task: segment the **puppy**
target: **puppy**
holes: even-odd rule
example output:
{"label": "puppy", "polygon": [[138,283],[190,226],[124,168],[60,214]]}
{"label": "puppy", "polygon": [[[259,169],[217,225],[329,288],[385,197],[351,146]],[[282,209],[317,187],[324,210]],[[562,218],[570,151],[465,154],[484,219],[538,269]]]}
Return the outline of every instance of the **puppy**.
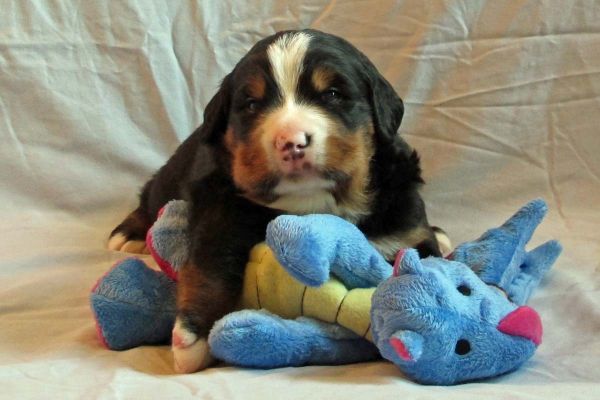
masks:
{"label": "puppy", "polygon": [[403,114],[403,103],[391,86],[361,52],[340,37],[313,30],[279,32],[258,42],[223,80],[219,90],[206,107],[203,124],[183,142],[174,154],[142,189],[139,207],[111,232],[108,248],[116,250],[141,250],[136,240],[142,240],[161,207],[171,199],[187,199],[190,203],[191,261],[180,271],[177,296],[178,313],[172,342],[176,371],[190,372],[206,367],[209,361],[206,338],[214,322],[235,308],[241,288],[245,264],[250,248],[263,240],[267,223],[279,214],[332,213],[355,223],[386,258],[391,260],[401,247],[416,247],[422,256],[440,255],[439,243],[428,221],[418,189],[422,182],[418,156],[397,133]]}

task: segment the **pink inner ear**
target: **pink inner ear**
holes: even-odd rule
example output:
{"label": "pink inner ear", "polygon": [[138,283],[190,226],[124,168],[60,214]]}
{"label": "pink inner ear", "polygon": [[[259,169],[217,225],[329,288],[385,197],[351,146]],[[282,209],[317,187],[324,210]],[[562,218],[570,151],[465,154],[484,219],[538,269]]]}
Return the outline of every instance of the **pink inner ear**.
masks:
{"label": "pink inner ear", "polygon": [[407,361],[413,361],[412,357],[410,353],[401,340],[397,338],[391,338],[390,340],[390,344],[398,355],[404,360]]}
{"label": "pink inner ear", "polygon": [[400,249],[397,253],[393,266],[393,276],[398,276],[400,273],[400,265],[403,258],[406,252],[406,249]]}

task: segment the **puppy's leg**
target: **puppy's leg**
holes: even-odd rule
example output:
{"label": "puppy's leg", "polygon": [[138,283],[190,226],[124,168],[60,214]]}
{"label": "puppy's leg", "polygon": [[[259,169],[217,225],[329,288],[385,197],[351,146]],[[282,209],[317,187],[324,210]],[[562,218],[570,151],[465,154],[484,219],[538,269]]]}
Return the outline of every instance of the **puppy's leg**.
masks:
{"label": "puppy's leg", "polygon": [[173,333],[173,348],[176,370],[183,372],[191,372],[206,367],[210,362],[209,349],[206,342],[210,330],[215,322],[234,309],[238,303],[242,287],[242,283],[249,252],[254,245],[264,240],[266,227],[269,221],[275,217],[277,213],[251,202],[240,196],[228,177],[217,172],[193,184],[190,189],[191,205],[189,216],[190,252],[190,262],[182,267],[178,275],[177,296],[177,323]]}
{"label": "puppy's leg", "polygon": [[207,342],[208,334],[214,323],[228,313],[234,310],[238,300],[242,282],[241,274],[232,274],[222,271],[217,272],[209,266],[205,268],[201,268],[190,262],[182,268],[179,274],[177,296],[178,315],[172,336],[172,346],[175,370],[180,373],[191,373],[208,367],[213,362]]}
{"label": "puppy's leg", "polygon": [[109,250],[121,251],[133,253],[146,253],[145,238],[147,231],[151,227],[152,221],[148,213],[140,206],[126,217],[110,234],[107,246]]}

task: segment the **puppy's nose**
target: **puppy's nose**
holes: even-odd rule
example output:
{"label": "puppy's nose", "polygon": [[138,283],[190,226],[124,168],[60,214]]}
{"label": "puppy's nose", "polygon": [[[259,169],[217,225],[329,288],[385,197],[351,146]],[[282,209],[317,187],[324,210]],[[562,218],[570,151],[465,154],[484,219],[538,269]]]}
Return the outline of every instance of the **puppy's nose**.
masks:
{"label": "puppy's nose", "polygon": [[302,159],[305,154],[305,149],[311,145],[311,135],[301,131],[296,132],[283,132],[277,135],[275,139],[275,147],[281,154],[284,161]]}

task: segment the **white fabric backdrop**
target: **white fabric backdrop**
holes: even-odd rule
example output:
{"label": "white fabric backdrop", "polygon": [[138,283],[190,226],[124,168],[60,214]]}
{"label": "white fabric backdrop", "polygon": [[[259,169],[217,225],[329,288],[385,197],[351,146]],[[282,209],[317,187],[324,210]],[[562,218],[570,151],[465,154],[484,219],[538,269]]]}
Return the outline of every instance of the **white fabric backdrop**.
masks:
{"label": "white fabric backdrop", "polygon": [[[600,396],[600,235],[600,4],[596,1],[389,0],[367,1],[132,1],[109,2],[0,0],[0,331],[0,398],[138,398],[142,397],[183,398],[198,396],[217,398],[337,398],[409,396],[461,398],[596,398]],[[540,196],[548,200],[550,211],[533,242],[557,238],[565,245],[564,253],[531,302],[545,322],[544,344],[521,371],[489,381],[449,388],[420,387],[406,380],[391,364],[381,362],[338,367],[314,367],[260,371],[221,367],[188,376],[173,375],[168,347],[143,347],[124,352],[106,351],[97,343],[87,297],[96,279],[123,255],[103,249],[106,235],[136,203],[136,190],[201,121],[202,111],[222,78],[255,41],[277,30],[312,26],[345,37],[366,53],[405,99],[406,115],[400,132],[421,154],[428,185],[423,189],[432,223],[446,228],[455,243],[476,237],[486,229],[500,223],[527,200]]]}

